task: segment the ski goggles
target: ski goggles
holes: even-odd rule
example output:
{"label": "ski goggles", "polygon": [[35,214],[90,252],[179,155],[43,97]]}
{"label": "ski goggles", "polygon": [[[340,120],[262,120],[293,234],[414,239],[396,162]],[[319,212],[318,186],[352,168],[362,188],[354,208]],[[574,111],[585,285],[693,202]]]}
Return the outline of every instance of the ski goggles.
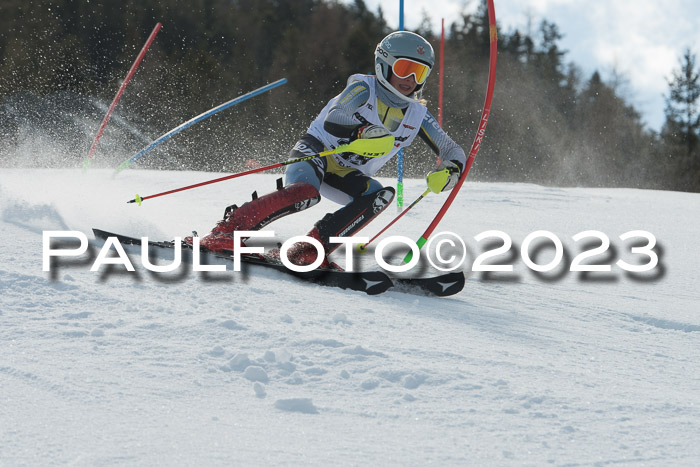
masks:
{"label": "ski goggles", "polygon": [[398,78],[405,79],[412,75],[413,75],[417,84],[423,84],[427,78],[430,72],[430,67],[422,63],[406,58],[399,58],[392,64],[392,71]]}
{"label": "ski goggles", "polygon": [[376,55],[380,55],[391,65],[394,75],[402,79],[407,78],[413,74],[417,84],[423,84],[427,78],[431,70],[430,66],[408,58],[396,58],[381,47],[377,46]]}

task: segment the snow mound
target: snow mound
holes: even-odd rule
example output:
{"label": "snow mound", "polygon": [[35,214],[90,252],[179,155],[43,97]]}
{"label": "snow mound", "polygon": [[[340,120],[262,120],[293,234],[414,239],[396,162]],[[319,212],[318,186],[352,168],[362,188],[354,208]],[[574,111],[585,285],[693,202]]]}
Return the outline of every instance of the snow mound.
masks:
{"label": "snow mound", "polygon": [[319,412],[317,408],[314,405],[311,399],[307,398],[293,398],[291,399],[281,399],[276,401],[274,405],[277,409],[284,411],[291,412],[296,412],[308,414],[318,414]]}

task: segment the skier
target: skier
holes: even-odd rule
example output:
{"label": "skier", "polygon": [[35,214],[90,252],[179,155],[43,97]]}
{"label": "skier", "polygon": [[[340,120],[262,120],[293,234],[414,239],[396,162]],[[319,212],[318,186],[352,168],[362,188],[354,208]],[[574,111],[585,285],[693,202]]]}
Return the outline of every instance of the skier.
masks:
{"label": "skier", "polygon": [[[320,153],[358,139],[378,140],[392,134],[395,144],[391,151],[379,157],[366,157],[351,153],[335,154],[288,165],[285,174],[285,184],[273,192],[253,199],[238,207],[234,205],[227,208],[223,219],[200,241],[200,245],[215,252],[234,249],[233,231],[257,230],[282,217],[312,207],[320,201],[322,195],[344,206],[320,219],[307,235],[321,242],[326,257],[341,244],[329,242],[329,238],[352,236],[364,227],[392,202],[395,193],[393,188],[383,186],[372,176],[402,148],[410,145],[419,135],[440,158],[438,167],[426,175],[428,188],[436,193],[453,189],[466,162],[465,152],[440,127],[421,99],[422,91],[435,60],[432,46],[418,34],[401,31],[389,34],[378,45],[375,52],[375,75],[356,74],[351,76],[345,89],[328,103],[290,152],[292,159]],[[313,264],[319,253],[312,243],[300,242],[292,246],[287,253],[289,260],[298,265]],[[320,267],[331,267],[325,257]]]}

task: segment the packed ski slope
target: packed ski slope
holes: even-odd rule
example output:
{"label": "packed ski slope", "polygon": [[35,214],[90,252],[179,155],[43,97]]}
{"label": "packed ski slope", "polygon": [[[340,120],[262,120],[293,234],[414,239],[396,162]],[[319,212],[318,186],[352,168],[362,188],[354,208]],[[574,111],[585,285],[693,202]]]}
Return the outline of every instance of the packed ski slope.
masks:
{"label": "packed ski slope", "polygon": [[[462,293],[444,300],[390,292],[375,297],[300,282],[274,271],[195,273],[184,267],[168,274],[149,273],[140,264],[140,255],[131,255],[136,273],[115,265],[89,271],[99,249],[81,258],[57,259],[50,272],[42,272],[42,231],[77,230],[92,238],[91,227],[161,240],[196,232],[207,233],[228,204],[245,201],[253,190],[263,193],[274,188],[274,175],[251,176],[145,202],[141,207],[125,203],[137,193],[143,196],[213,178],[218,174],[130,170],[113,179],[109,171],[2,169],[0,173],[0,433],[0,464],[270,465],[284,463],[311,465],[700,465],[700,284],[698,243],[700,195],[623,189],[563,189],[521,184],[467,183],[438,231],[456,232],[468,244],[467,285]],[[519,254],[528,233],[549,230],[565,243],[563,265],[550,273],[534,274]],[[611,249],[587,262],[613,265],[610,272],[581,274],[565,268],[585,247],[572,236],[594,229],[611,238]],[[655,235],[660,264],[648,273],[629,274],[614,265],[619,258],[633,265],[648,262],[618,236],[639,229]],[[514,240],[510,252],[484,262],[514,264],[513,273],[470,273],[474,257],[501,244],[495,237],[478,243],[473,237],[489,230],[500,230]],[[388,233],[418,238],[445,198],[430,195]],[[335,206],[325,203],[271,225],[278,241],[307,232],[313,222]],[[362,233],[371,236],[394,216],[393,207]],[[408,180],[406,197],[409,201],[423,192],[423,181]],[[542,248],[536,262],[544,265],[554,257],[552,248]],[[373,267],[371,256],[360,259],[363,266]]]}

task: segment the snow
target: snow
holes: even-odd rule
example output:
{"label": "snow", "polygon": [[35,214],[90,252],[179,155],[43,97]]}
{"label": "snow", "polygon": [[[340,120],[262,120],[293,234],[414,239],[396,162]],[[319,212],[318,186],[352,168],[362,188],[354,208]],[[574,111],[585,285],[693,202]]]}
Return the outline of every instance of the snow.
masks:
{"label": "snow", "polygon": [[[142,206],[125,203],[137,193],[143,196],[215,178],[224,174],[130,170],[113,179],[109,170],[1,169],[0,176],[0,398],[0,464],[270,465],[274,464],[485,465],[698,465],[700,461],[699,265],[700,194],[623,189],[553,188],[529,184],[467,183],[437,231],[455,231],[468,244],[467,283],[462,293],[445,299],[390,292],[375,297],[300,282],[275,271],[197,273],[182,267],[171,273],[152,273],[142,267],[139,254],[130,254],[136,273],[115,264],[90,272],[98,247],[81,257],[55,259],[51,272],[42,272],[42,231],[77,230],[92,238],[91,227],[159,240],[209,231],[226,206],[274,188],[276,175],[254,175],[144,202]],[[613,265],[608,273],[575,273],[562,268],[538,275],[524,265],[519,249],[528,233],[549,230],[563,241],[566,265],[583,249],[572,237],[582,231],[597,230],[610,237],[611,249],[590,261]],[[515,265],[512,273],[470,273],[474,258],[489,248],[473,237],[488,230],[500,230],[513,239],[512,251],[491,261]],[[635,229],[649,231],[658,241],[659,265],[648,273],[629,274],[614,265],[620,258],[634,265],[647,262],[618,237]],[[386,234],[419,238],[446,195],[430,195]],[[334,204],[324,201],[318,206],[270,225],[278,242],[303,233]],[[372,236],[396,214],[392,207],[361,234]],[[423,180],[406,180],[407,201],[423,193]],[[551,261],[552,248],[530,249],[539,265]],[[371,254],[357,261],[372,266]]]}

